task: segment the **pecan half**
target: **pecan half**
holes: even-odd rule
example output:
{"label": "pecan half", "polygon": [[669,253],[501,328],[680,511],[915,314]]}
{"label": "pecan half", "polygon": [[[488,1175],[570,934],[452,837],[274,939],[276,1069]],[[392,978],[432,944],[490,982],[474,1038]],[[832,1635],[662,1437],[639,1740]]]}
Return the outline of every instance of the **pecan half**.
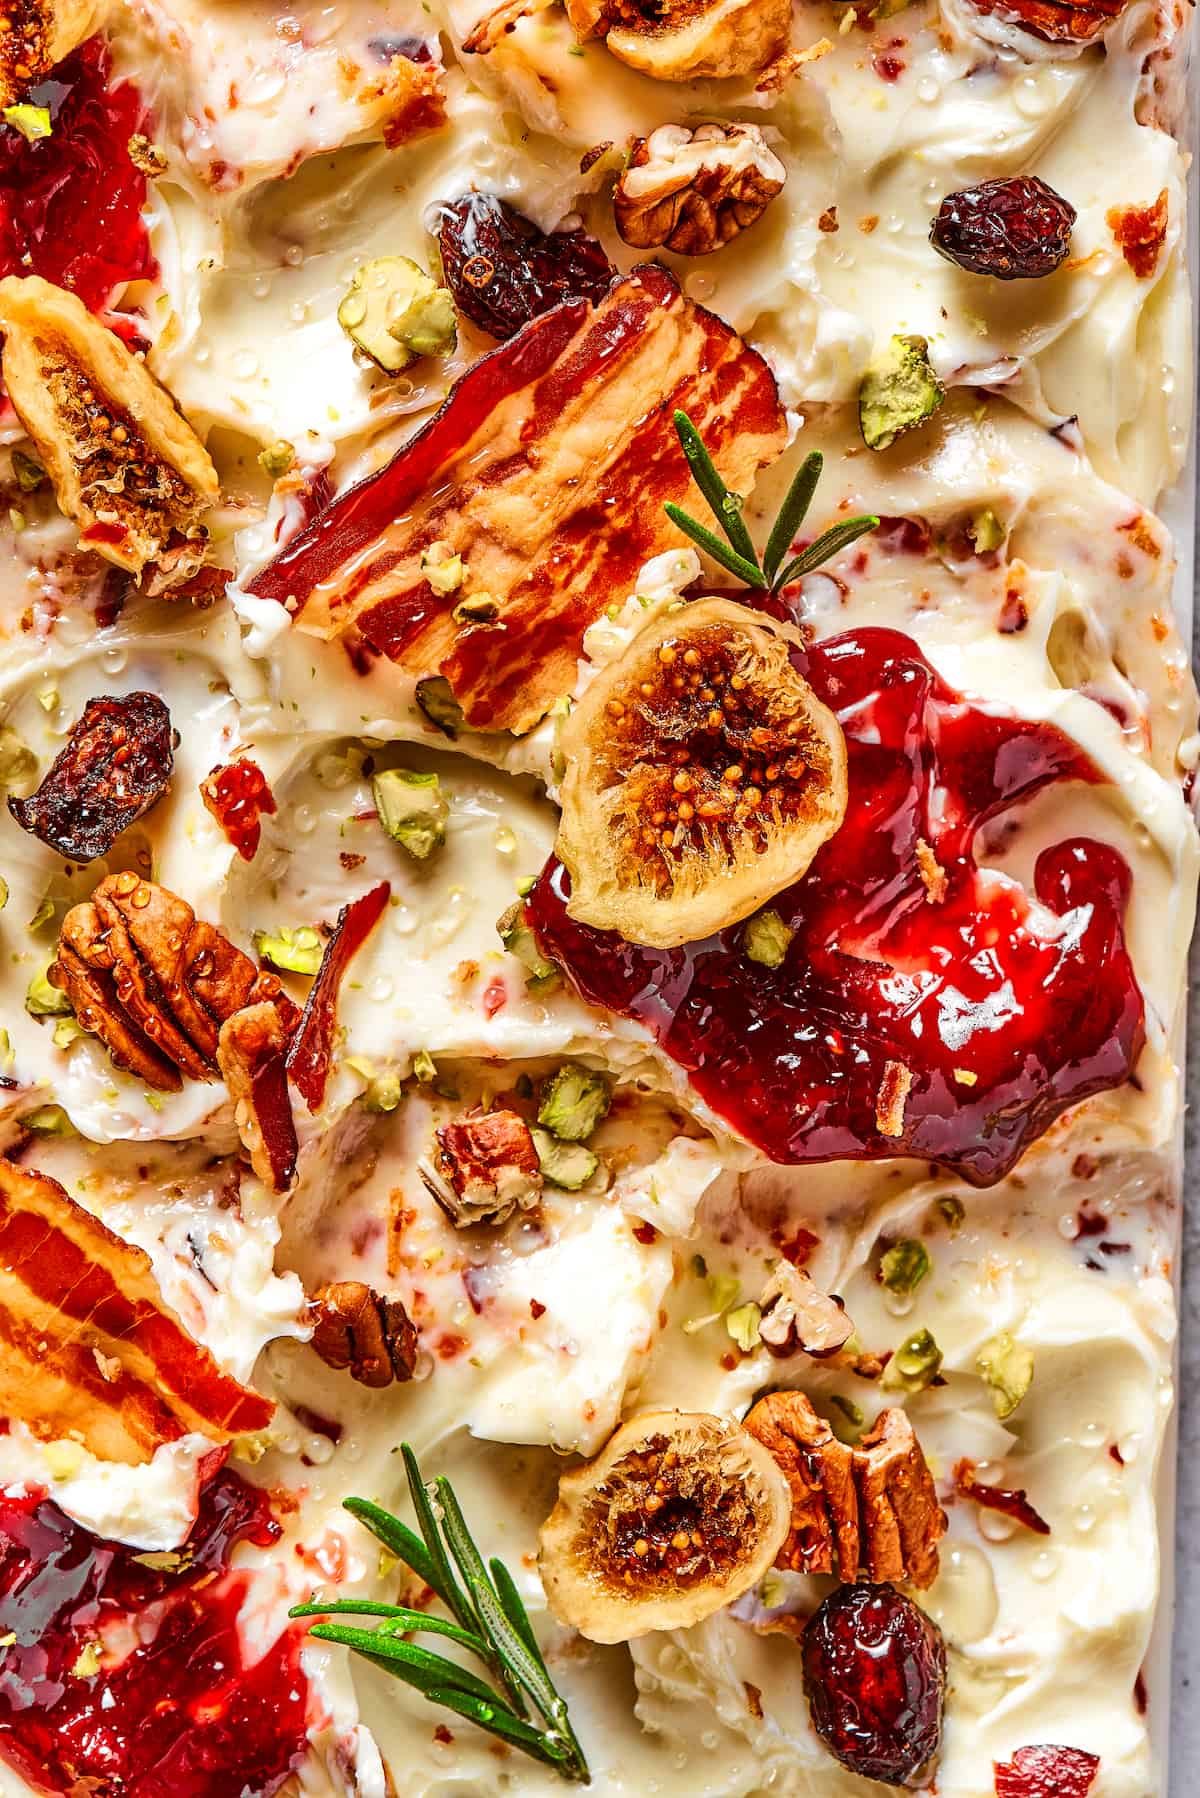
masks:
{"label": "pecan half", "polygon": [[178,586],[193,578],[206,560],[207,536],[200,520],[220,495],[218,477],[206,450],[167,392],[130,350],[71,294],[35,276],[0,280],[0,330],[4,335],[2,369],[9,396],[50,477],[60,509],[80,527],[80,546],[143,578],[148,592]]}
{"label": "pecan half", "polygon": [[309,1304],[309,1319],[313,1325],[312,1348],[327,1365],[338,1371],[349,1371],[353,1380],[372,1388],[384,1388],[394,1381],[405,1382],[412,1378],[417,1356],[417,1332],[401,1301],[382,1296],[363,1282],[352,1281],[329,1284],[319,1289]]}
{"label": "pecan half", "polygon": [[529,1127],[515,1111],[498,1110],[476,1116],[467,1116],[437,1130],[433,1156],[419,1165],[427,1188],[457,1227],[504,1223],[518,1207],[531,1210],[540,1198],[543,1184],[539,1160]]}
{"label": "pecan half", "polygon": [[218,1037],[222,1023],[245,1006],[274,1000],[287,1031],[294,1029],[299,1014],[275,977],[263,971],[211,924],[197,919],[191,906],[170,891],[127,871],[103,879],[89,900],[72,908],[62,923],[57,958],[48,973],[52,983],[68,995],[80,1026],[103,1040],[115,1064],[160,1091],[179,1091],[183,1078],[216,1081]]}
{"label": "pecan half", "polygon": [[37,791],[24,799],[9,797],[8,808],[20,826],[69,860],[84,863],[107,854],[122,832],[154,806],[169,786],[173,770],[174,735],[167,706],[154,693],[137,692],[121,697],[92,697]]}
{"label": "pecan half", "polygon": [[857,1448],[841,1443],[801,1392],[776,1392],[757,1402],[745,1420],[745,1428],[768,1449],[788,1479],[793,1501],[792,1527],[775,1564],[797,1571],[832,1574],[849,1583],[865,1573],[873,1582],[906,1580],[923,1589],[931,1585],[938,1572],[938,1543],[947,1526],[926,1461],[903,1409],[885,1409]]}
{"label": "pecan half", "polygon": [[840,1300],[824,1293],[804,1270],[780,1259],[759,1300],[762,1315],[759,1327],[760,1339],[772,1355],[783,1359],[799,1350],[819,1359],[829,1357],[841,1350],[854,1333],[854,1327]]}
{"label": "pecan half", "polygon": [[705,78],[726,78],[756,73],[787,49],[791,22],[790,0],[564,0],[568,18],[579,36],[603,36],[609,51],[621,61],[657,79],[679,81]]}
{"label": "pecan half", "polygon": [[97,21],[100,8],[97,0],[8,0],[3,9],[3,29],[0,33],[0,107],[19,99],[33,82],[39,80],[90,34]]}
{"label": "pecan half", "polygon": [[286,1053],[292,1037],[277,1002],[265,1001],[243,1007],[221,1024],[216,1059],[234,1105],[236,1126],[256,1176],[277,1192],[287,1191],[295,1176],[298,1144],[287,1084]]}
{"label": "pecan half", "polygon": [[624,242],[639,248],[664,247],[679,254],[694,256],[710,254],[756,222],[784,184],[787,172],[757,126],[740,124],[707,124],[694,130],[669,124],[636,141],[628,164],[616,185],[613,196],[615,225]]}

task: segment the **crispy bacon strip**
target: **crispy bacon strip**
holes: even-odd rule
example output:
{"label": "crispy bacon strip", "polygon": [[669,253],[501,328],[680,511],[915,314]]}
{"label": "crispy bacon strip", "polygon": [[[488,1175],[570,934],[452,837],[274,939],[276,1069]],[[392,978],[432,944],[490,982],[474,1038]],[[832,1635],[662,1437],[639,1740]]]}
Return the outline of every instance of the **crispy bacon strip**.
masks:
{"label": "crispy bacon strip", "polygon": [[221,1028],[217,1052],[218,1063],[234,1104],[238,1130],[257,1176],[278,1193],[287,1191],[295,1177],[298,1145],[287,1082],[286,1055],[289,1040],[288,1027],[275,1002],[267,1001],[245,1007],[226,1020]]}
{"label": "crispy bacon strip", "polygon": [[74,1438],[102,1459],[130,1463],[148,1461],[157,1447],[195,1430],[222,1443],[234,1435],[263,1429],[273,1416],[274,1405],[224,1372],[207,1349],[194,1340],[163,1301],[145,1252],[121,1239],[71,1199],[55,1180],[0,1158],[0,1409],[45,1439]]}
{"label": "crispy bacon strip", "polygon": [[[412,673],[446,676],[470,724],[489,729],[527,730],[572,683],[583,632],[610,603],[626,598],[644,561],[682,541],[663,511],[664,501],[686,499],[690,476],[671,422],[675,407],[689,412],[731,488],[748,491],[759,468],[785,446],[785,424],[773,377],[764,361],[718,318],[684,298],[667,270],[644,266],[614,284],[600,304],[571,300],[536,319],[466,372],[434,419],[377,474],[352,489],[312,522],[258,577],[250,590],[285,605],[303,630],[331,639],[354,625],[365,641]],[[467,564],[462,590],[438,597],[421,572],[421,552],[440,539]],[[492,608],[486,622],[455,622],[454,609],[473,594],[486,594]]]}
{"label": "crispy bacon strip", "polygon": [[359,950],[379,920],[390,898],[390,883],[383,882],[340,911],[287,1056],[287,1072],[305,1100],[310,1112],[316,1112],[322,1103],[331,1066],[339,987],[348,963]]}
{"label": "crispy bacon strip", "polygon": [[1008,1488],[986,1485],[976,1479],[974,1462],[965,1458],[957,1461],[954,1472],[955,1486],[959,1494],[973,1500],[983,1508],[1005,1514],[1036,1534],[1051,1535],[1051,1527],[1030,1502],[1024,1488]]}

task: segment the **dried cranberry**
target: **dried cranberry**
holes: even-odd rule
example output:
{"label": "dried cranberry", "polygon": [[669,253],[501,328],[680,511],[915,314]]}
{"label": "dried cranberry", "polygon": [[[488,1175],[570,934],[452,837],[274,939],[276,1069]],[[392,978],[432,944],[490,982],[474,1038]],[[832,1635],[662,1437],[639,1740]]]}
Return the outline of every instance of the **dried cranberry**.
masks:
{"label": "dried cranberry", "polygon": [[1076,213],[1071,204],[1037,176],[993,180],[945,196],[932,226],[929,238],[937,251],[966,271],[1005,280],[1040,278],[1053,273],[1067,257]]}
{"label": "dried cranberry", "polygon": [[508,339],[533,318],[569,298],[601,299],[616,272],[599,242],[581,230],[546,234],[507,203],[488,193],[471,192],[442,208],[439,243],[445,279],[459,309],[474,323],[497,338]]}
{"label": "dried cranberry", "polygon": [[174,735],[167,706],[153,693],[135,692],[120,698],[92,697],[38,790],[26,799],[10,798],[7,806],[19,825],[68,859],[83,864],[108,853],[120,834],[153,806],[167,789],[173,773]]}
{"label": "dried cranberry", "polygon": [[1087,1798],[1100,1766],[1099,1758],[1088,1751],[1053,1745],[1035,1745],[1018,1749],[1009,1763],[994,1763],[996,1798]]}
{"label": "dried cranberry", "polygon": [[946,1666],[945,1646],[938,1628],[922,1610],[890,1584],[841,1585],[821,1605],[805,1627],[802,1642],[803,1672],[814,1728],[831,1754],[859,1776],[899,1785],[918,1785],[937,1755],[940,1746]]}

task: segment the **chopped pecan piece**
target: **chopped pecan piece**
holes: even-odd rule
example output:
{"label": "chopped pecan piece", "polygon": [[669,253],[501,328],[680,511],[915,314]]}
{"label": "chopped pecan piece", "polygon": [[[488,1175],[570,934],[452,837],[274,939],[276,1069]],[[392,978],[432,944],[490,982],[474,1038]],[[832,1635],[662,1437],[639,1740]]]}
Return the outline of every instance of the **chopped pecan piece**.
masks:
{"label": "chopped pecan piece", "polygon": [[35,276],[0,280],[0,330],[4,335],[2,369],[9,396],[49,475],[61,510],[80,527],[80,545],[141,578],[150,593],[181,585],[195,576],[205,561],[208,540],[200,519],[220,495],[217,474],[199,438],[143,363],[73,295]]}
{"label": "chopped pecan piece", "polygon": [[0,26],[0,106],[8,106],[23,95],[30,85],[44,76],[92,32],[101,10],[97,0],[6,0]]}
{"label": "chopped pecan piece", "polygon": [[107,854],[123,831],[152,808],[169,786],[173,771],[174,735],[167,706],[154,693],[136,692],[119,698],[95,697],[88,701],[68,740],[36,792],[24,799],[9,797],[8,808],[19,825],[69,860],[84,863]]}
{"label": "chopped pecan piece", "polygon": [[469,1116],[438,1129],[432,1158],[421,1163],[420,1171],[429,1190],[456,1226],[504,1223],[517,1208],[531,1209],[540,1201],[543,1182],[538,1154],[528,1125],[515,1111],[495,1110],[482,1115]]}
{"label": "chopped pecan piece", "polygon": [[621,61],[657,79],[677,81],[742,76],[755,73],[787,49],[792,12],[788,0],[564,0],[568,17],[579,36],[604,36],[608,50]]}
{"label": "chopped pecan piece", "polygon": [[157,1447],[195,1430],[218,1442],[267,1427],[273,1405],[222,1370],[207,1349],[195,1341],[163,1301],[145,1252],[121,1239],[69,1197],[55,1179],[0,1159],[0,1337],[3,1341],[3,1400],[5,1417],[23,1421],[39,1438],[78,1440],[101,1459],[129,1463],[148,1462]]}
{"label": "chopped pecan piece", "polygon": [[823,1292],[805,1271],[780,1259],[758,1302],[762,1313],[758,1336],[773,1356],[784,1358],[800,1350],[817,1359],[829,1357],[841,1350],[854,1333],[854,1327],[840,1300]]}
{"label": "chopped pecan piece", "polygon": [[293,1031],[299,1014],[275,977],[264,972],[211,924],[197,919],[190,905],[173,893],[128,871],[103,879],[89,900],[72,908],[63,921],[57,957],[50,970],[51,982],[68,995],[80,1026],[102,1039],[116,1065],[160,1091],[179,1091],[184,1077],[206,1082],[218,1079],[216,1059],[220,1026],[243,1007],[273,1000],[286,1030]]}
{"label": "chopped pecan piece", "polygon": [[798,1571],[831,1574],[836,1569],[843,1582],[866,1575],[874,1582],[908,1580],[922,1589],[931,1585],[938,1572],[937,1545],[946,1527],[931,1475],[905,1411],[886,1408],[857,1448],[841,1444],[801,1392],[776,1392],[757,1402],[745,1420],[745,1427],[768,1449],[787,1477],[793,1498],[792,1528],[775,1564]]}
{"label": "chopped pecan piece", "polygon": [[221,1024],[216,1059],[234,1105],[237,1129],[257,1177],[277,1192],[287,1191],[295,1176],[298,1144],[287,1084],[286,1055],[291,1036],[277,1002],[265,1001],[243,1007]]}
{"label": "chopped pecan piece", "polygon": [[[682,541],[662,503],[686,500],[691,476],[672,423],[675,408],[687,410],[730,488],[747,493],[759,468],[781,452],[787,431],[774,380],[765,362],[719,319],[685,298],[666,269],[644,267],[614,284],[598,304],[573,298],[536,317],[465,373],[439,412],[379,471],[342,495],[253,581],[252,592],[286,606],[300,629],[328,640],[354,628],[375,649],[418,677],[444,676],[467,721],[480,729],[529,729],[575,678],[582,636],[607,605],[632,593],[642,564]],[[456,594],[436,594],[421,559],[436,542],[470,569],[472,589],[486,592],[497,608],[487,623],[457,615]]]}
{"label": "chopped pecan piece", "polygon": [[309,1305],[309,1318],[313,1325],[312,1348],[327,1365],[338,1371],[349,1371],[353,1380],[372,1388],[384,1388],[394,1381],[405,1382],[412,1378],[417,1356],[417,1332],[401,1301],[383,1296],[364,1283],[351,1281],[328,1284],[317,1291]]}
{"label": "chopped pecan piece", "polygon": [[612,195],[617,232],[627,244],[640,248],[664,247],[680,255],[708,255],[754,223],[785,184],[786,171],[757,126],[741,124],[707,124],[693,130],[677,125],[662,126],[646,138],[638,139]]}

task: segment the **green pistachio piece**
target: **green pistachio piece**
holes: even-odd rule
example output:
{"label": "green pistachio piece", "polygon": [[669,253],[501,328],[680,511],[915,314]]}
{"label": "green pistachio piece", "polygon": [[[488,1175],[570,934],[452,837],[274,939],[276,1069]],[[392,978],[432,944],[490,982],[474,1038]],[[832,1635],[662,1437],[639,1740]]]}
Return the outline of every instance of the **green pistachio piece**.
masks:
{"label": "green pistachio piece", "polygon": [[904,1239],[892,1245],[881,1257],[879,1273],[882,1284],[891,1292],[901,1295],[912,1294],[931,1271],[931,1260],[923,1243],[913,1239]]}
{"label": "green pistachio piece", "polygon": [[355,274],[350,288],[338,308],[338,321],[357,348],[365,352],[384,372],[399,373],[422,355],[447,354],[456,344],[456,327],[453,300],[448,290],[441,288],[416,263],[405,257],[380,257],[367,262]]}
{"label": "green pistachio piece", "polygon": [[934,1201],[934,1209],[952,1232],[957,1230],[962,1224],[965,1218],[965,1208],[961,1200],[952,1195],[945,1195]]}
{"label": "green pistachio piece", "polygon": [[841,1426],[834,1418],[833,1427],[840,1440],[853,1444],[858,1441],[865,1423],[865,1415],[861,1407],[852,1399],[840,1393],[830,1393],[828,1402],[840,1415],[843,1420]]}
{"label": "green pistachio piece", "polygon": [[744,1353],[752,1353],[760,1346],[759,1327],[762,1317],[762,1311],[757,1303],[749,1302],[727,1312],[724,1319],[727,1334]]}
{"label": "green pistachio piece", "polygon": [[611,1083],[605,1075],[574,1062],[567,1062],[542,1084],[537,1121],[562,1141],[585,1141],[609,1111],[611,1103]]}
{"label": "green pistachio piece", "polygon": [[415,690],[416,704],[428,721],[453,740],[464,726],[464,714],[453,693],[448,681],[444,677],[438,676],[418,681]]}
{"label": "green pistachio piece", "polygon": [[748,958],[772,969],[781,965],[795,933],[786,925],[778,912],[772,909],[768,909],[750,918],[743,931],[743,945]]}
{"label": "green pistachio piece", "polygon": [[276,441],[260,452],[257,458],[259,464],[272,480],[277,480],[287,473],[296,463],[296,453],[293,445],[285,439]]}
{"label": "green pistachio piece", "polygon": [[466,568],[461,555],[454,553],[448,542],[437,540],[421,552],[420,563],[421,572],[435,594],[442,598],[458,590],[465,578]]}
{"label": "green pistachio piece", "polygon": [[11,454],[11,458],[14,477],[22,491],[30,493],[36,491],[45,481],[45,470],[39,463],[19,449],[14,449]]}
{"label": "green pistachio piece", "polygon": [[973,515],[969,528],[969,534],[977,552],[981,554],[997,550],[1003,545],[1007,534],[1006,528],[995,512],[989,508],[983,508]]}
{"label": "green pistachio piece", "polygon": [[305,975],[315,975],[320,967],[323,954],[323,942],[317,931],[307,926],[293,931],[283,928],[276,935],[257,931],[253,938],[258,957],[278,969]]}
{"label": "green pistachio piece", "polygon": [[403,1097],[403,1086],[398,1075],[393,1071],[379,1074],[369,1080],[362,1096],[363,1107],[367,1112],[377,1114],[390,1113],[397,1108]]}
{"label": "green pistachio piece", "polygon": [[457,624],[468,624],[475,623],[484,624],[494,622],[500,611],[499,603],[490,593],[480,590],[473,593],[456,605],[452,614],[453,621]]}
{"label": "green pistachio piece", "polygon": [[72,1008],[68,996],[49,982],[47,968],[34,975],[29,984],[25,1000],[25,1009],[31,1016],[62,1016],[71,1014]]}
{"label": "green pistachio piece", "polygon": [[55,1047],[64,1050],[87,1034],[72,1016],[60,1018],[55,1027],[52,1039]]}
{"label": "green pistachio piece", "polygon": [[10,1034],[6,1028],[0,1027],[0,1069],[8,1071],[15,1065],[15,1052],[12,1046]]}
{"label": "green pistachio piece", "polygon": [[12,787],[29,779],[37,770],[37,758],[32,750],[11,726],[5,725],[0,728],[0,787]]}
{"label": "green pistachio piece", "polygon": [[372,777],[372,790],[381,825],[388,836],[398,843],[415,859],[424,861],[445,842],[449,807],[441,792],[438,774],[390,768]]}
{"label": "green pistachio piece", "polygon": [[534,980],[540,983],[550,981],[558,972],[557,966],[542,953],[534,933],[527,921],[523,904],[518,900],[505,911],[497,922],[496,928],[505,950],[522,962]]}
{"label": "green pistachio piece", "polygon": [[1012,1414],[1031,1388],[1034,1371],[1034,1357],[1032,1352],[1015,1341],[1009,1333],[1002,1333],[984,1344],[978,1352],[976,1365],[981,1376],[992,1392],[993,1405],[998,1419],[1005,1420]]}
{"label": "green pistachio piece", "polygon": [[61,1106],[50,1104],[36,1109],[18,1120],[25,1130],[41,1135],[68,1136],[76,1134],[75,1128]]}
{"label": "green pistachio piece", "polygon": [[428,1051],[421,1050],[412,1058],[412,1075],[419,1083],[427,1084],[435,1080],[437,1075],[437,1069],[435,1061]]}
{"label": "green pistachio piece", "polygon": [[48,107],[27,103],[19,103],[2,108],[2,115],[5,122],[19,132],[30,143],[50,137],[52,133],[52,121]]}
{"label": "green pistachio piece", "polygon": [[868,367],[860,384],[859,403],[860,427],[865,444],[872,450],[885,450],[903,433],[923,423],[945,399],[945,392],[928,357],[928,341],[924,337],[895,335]]}
{"label": "green pistachio piece", "polygon": [[940,1370],[944,1357],[930,1332],[923,1328],[910,1335],[893,1354],[884,1372],[882,1383],[886,1389],[917,1393],[929,1386]]}
{"label": "green pistachio piece", "polygon": [[562,1142],[547,1131],[536,1127],[531,1132],[542,1175],[552,1184],[569,1191],[579,1190],[593,1177],[599,1164],[596,1156],[580,1142]]}
{"label": "green pistachio piece", "polygon": [[5,909],[8,903],[9,897],[9,888],[6,880],[0,875],[0,910]]}

